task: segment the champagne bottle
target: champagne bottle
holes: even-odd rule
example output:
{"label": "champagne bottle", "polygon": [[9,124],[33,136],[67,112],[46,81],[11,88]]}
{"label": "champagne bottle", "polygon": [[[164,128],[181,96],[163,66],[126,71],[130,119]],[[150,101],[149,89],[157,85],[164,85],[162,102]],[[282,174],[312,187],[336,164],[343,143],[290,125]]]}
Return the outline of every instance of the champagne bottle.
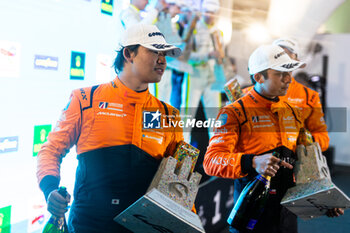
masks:
{"label": "champagne bottle", "polygon": [[[241,193],[231,212],[227,221],[232,227],[240,231],[253,230],[261,215],[264,209],[267,200],[269,196],[270,182],[271,177],[259,174],[251,181],[247,184]],[[278,157],[278,153],[274,151],[273,155]]]}
{"label": "champagne bottle", "polygon": [[[69,233],[65,217],[59,217],[52,215],[45,226],[43,230],[43,233]],[[64,199],[67,195],[67,191],[65,187],[60,187],[58,191],[60,195],[64,197]]]}

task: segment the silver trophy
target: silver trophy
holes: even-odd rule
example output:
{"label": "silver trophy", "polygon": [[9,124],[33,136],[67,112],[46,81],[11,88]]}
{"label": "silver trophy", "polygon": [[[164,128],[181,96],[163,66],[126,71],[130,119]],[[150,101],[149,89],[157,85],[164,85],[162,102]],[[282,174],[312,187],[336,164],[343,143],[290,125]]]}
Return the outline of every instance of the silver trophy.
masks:
{"label": "silver trophy", "polygon": [[196,172],[192,173],[193,167],[193,161],[197,161],[190,156],[184,156],[181,162],[177,159],[172,157],[164,158],[161,163],[159,168],[146,194],[113,219],[117,222],[133,232],[152,233],[156,232],[169,233],[194,233],[205,232],[203,228],[202,224],[198,215],[191,211],[198,191],[198,186],[201,178],[200,174]]}
{"label": "silver trophy", "polygon": [[297,149],[298,161],[295,166],[296,180],[296,186],[289,189],[280,203],[299,217],[305,220],[325,215],[328,209],[337,208],[341,208],[345,209],[350,208],[350,198],[344,193],[332,182],[326,159],[322,154],[321,148],[317,142],[315,142],[305,147],[304,145],[298,145]]}

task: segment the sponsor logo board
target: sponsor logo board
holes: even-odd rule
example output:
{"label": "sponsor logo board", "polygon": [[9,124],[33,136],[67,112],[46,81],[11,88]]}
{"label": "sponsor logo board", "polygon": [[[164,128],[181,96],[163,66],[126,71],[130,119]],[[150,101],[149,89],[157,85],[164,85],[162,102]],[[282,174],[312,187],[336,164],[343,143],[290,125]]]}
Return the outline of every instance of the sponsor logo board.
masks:
{"label": "sponsor logo board", "polygon": [[37,155],[41,148],[43,144],[47,141],[47,137],[52,127],[51,125],[37,125],[39,126],[34,126],[34,134],[33,151],[33,157]]}
{"label": "sponsor logo board", "polygon": [[19,43],[10,41],[1,41],[0,39],[0,77],[19,77],[20,73],[20,63],[21,47]]}
{"label": "sponsor logo board", "polygon": [[7,207],[0,208],[0,232],[3,233],[10,233],[11,231],[11,206],[7,206]]}
{"label": "sponsor logo board", "polygon": [[85,53],[72,51],[71,54],[71,58],[70,75],[70,79],[77,80],[84,80],[85,72],[85,68],[84,70],[85,64]]}
{"label": "sponsor logo board", "polygon": [[113,0],[102,0],[101,3],[101,13],[107,14],[108,15],[112,15],[113,13]]}
{"label": "sponsor logo board", "polygon": [[34,60],[34,67],[35,69],[50,70],[58,70],[58,57],[55,57],[43,55],[35,55]]}
{"label": "sponsor logo board", "polygon": [[2,153],[13,152],[18,151],[18,136],[15,136],[11,137],[4,137],[0,138],[0,153]]}

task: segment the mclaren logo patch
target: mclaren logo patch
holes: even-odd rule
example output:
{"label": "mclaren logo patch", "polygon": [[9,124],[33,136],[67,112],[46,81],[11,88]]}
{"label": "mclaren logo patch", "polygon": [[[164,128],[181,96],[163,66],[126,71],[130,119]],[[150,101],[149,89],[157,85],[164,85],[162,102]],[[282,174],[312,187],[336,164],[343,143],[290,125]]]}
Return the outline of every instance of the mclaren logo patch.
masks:
{"label": "mclaren logo patch", "polygon": [[103,102],[99,102],[99,108],[101,109],[105,109],[117,111],[123,112],[123,104],[117,103]]}
{"label": "mclaren logo patch", "polygon": [[106,109],[108,105],[108,102],[100,102],[99,104],[99,108],[102,109]]}

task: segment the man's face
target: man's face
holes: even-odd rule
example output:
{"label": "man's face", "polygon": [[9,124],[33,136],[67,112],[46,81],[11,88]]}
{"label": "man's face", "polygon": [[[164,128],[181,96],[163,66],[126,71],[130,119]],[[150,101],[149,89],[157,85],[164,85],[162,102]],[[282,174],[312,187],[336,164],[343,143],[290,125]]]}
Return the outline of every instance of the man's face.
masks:
{"label": "man's face", "polygon": [[146,6],[149,2],[148,0],[132,0],[131,3],[136,6],[139,10],[144,10]]}
{"label": "man's face", "polygon": [[170,14],[172,18],[176,16],[176,15],[181,13],[181,9],[178,5],[174,4],[169,4],[168,10],[169,8],[169,14]]}
{"label": "man's face", "polygon": [[283,96],[287,94],[288,87],[291,82],[291,72],[283,72],[275,70],[269,69],[267,71],[267,79],[264,78],[264,82],[262,83],[263,95],[270,98],[273,98],[277,96]]}
{"label": "man's face", "polygon": [[182,11],[184,10],[182,10],[180,14],[180,18],[179,21],[185,24],[189,23],[192,17],[192,12],[189,10]]}
{"label": "man's face", "polygon": [[142,46],[141,45],[138,49],[137,55],[132,54],[133,58],[133,62],[131,63],[132,71],[136,77],[138,77],[141,82],[146,83],[154,83],[160,81],[166,67],[166,61],[164,52],[159,52],[148,49]]}
{"label": "man's face", "polygon": [[205,23],[209,25],[213,25],[215,22],[216,16],[214,12],[206,11],[205,11],[203,15]]}

